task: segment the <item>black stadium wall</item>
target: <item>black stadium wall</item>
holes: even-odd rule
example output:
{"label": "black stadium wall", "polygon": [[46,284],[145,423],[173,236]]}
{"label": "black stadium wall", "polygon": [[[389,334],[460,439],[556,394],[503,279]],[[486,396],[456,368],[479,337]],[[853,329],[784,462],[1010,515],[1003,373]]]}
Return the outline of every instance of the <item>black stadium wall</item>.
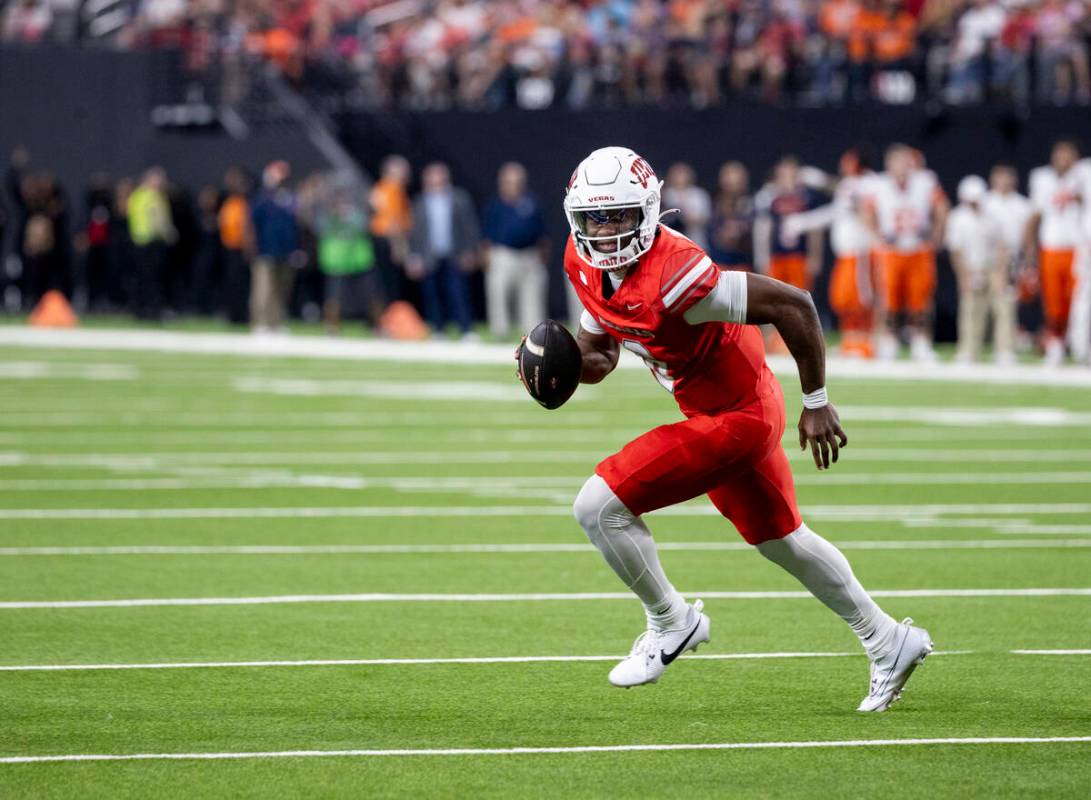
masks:
{"label": "black stadium wall", "polygon": [[[695,166],[700,184],[712,190],[720,163],[731,158],[746,163],[757,183],[779,157],[790,152],[810,164],[832,171],[845,148],[863,142],[877,150],[897,140],[920,148],[952,197],[959,178],[970,173],[984,174],[998,160],[1016,164],[1024,181],[1029,169],[1046,161],[1051,142],[1062,135],[1091,143],[1091,113],[1085,108],[1037,108],[1027,115],[994,109],[932,109],[922,106],[849,108],[783,109],[737,102],[725,108],[696,111],[671,109],[609,110],[382,112],[339,115],[335,120],[343,143],[373,175],[385,155],[403,153],[418,168],[428,161],[443,160],[451,166],[455,179],[482,205],[494,193],[496,169],[505,161],[518,160],[528,168],[532,188],[545,204],[554,244],[551,308],[558,314],[564,307],[559,264],[560,245],[567,231],[560,205],[564,187],[576,163],[593,148],[620,143],[640,151],[662,174],[673,161],[684,160]],[[323,165],[321,157],[297,128],[255,126],[247,140],[237,141],[218,128],[184,131],[159,129],[150,122],[154,106],[178,101],[182,93],[178,54],[159,52],[119,53],[92,49],[28,48],[0,45],[0,157],[20,143],[30,147],[35,164],[55,171],[76,201],[93,171],[132,176],[151,164],[164,164],[172,176],[191,187],[218,180],[228,166],[238,164],[257,172],[269,159],[284,158],[296,164],[298,174]],[[942,339],[953,337],[955,294],[950,269],[942,262],[937,327]],[[824,286],[815,289],[820,309],[825,307]]]}

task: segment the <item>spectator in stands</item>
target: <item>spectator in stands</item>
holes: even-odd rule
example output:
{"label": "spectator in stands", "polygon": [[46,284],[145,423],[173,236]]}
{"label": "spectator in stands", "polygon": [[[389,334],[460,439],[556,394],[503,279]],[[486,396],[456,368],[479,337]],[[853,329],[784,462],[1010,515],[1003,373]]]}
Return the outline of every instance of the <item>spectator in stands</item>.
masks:
{"label": "spectator in stands", "polygon": [[263,187],[255,198],[249,215],[254,235],[255,256],[251,264],[250,323],[254,333],[282,332],[287,302],[290,294],[299,255],[295,196],[287,184],[290,173],[290,166],[285,161],[275,161],[267,165],[263,173]]}
{"label": "spectator in stands", "polygon": [[391,301],[403,299],[404,293],[402,268],[408,255],[408,236],[412,226],[412,210],[407,191],[411,175],[410,163],[402,156],[394,155],[385,159],[382,165],[380,178],[373,186],[369,197],[372,214],[370,227],[377,265],[382,279],[385,297]]}
{"label": "spectator in stands", "polygon": [[688,163],[678,162],[669,167],[662,193],[662,206],[663,210],[678,209],[680,213],[667,223],[693,240],[704,249],[707,249],[707,228],[711,215],[711,200],[707,191],[696,185],[696,177],[693,169]]}
{"label": "spectator in stands", "polygon": [[986,72],[989,66],[990,50],[997,44],[1006,24],[1006,10],[993,0],[972,0],[971,4],[959,18],[951,63],[951,75],[947,98],[955,104],[978,103],[984,99]]}
{"label": "spectator in stands", "polygon": [[163,312],[163,295],[168,246],[176,241],[177,235],[171,216],[167,192],[167,175],[161,167],[156,166],[147,170],[127,201],[127,214],[134,258],[134,290],[132,300],[134,312],[139,319],[159,320]]}
{"label": "spectator in stands", "polygon": [[520,164],[511,161],[501,167],[498,174],[498,194],[488,203],[483,216],[483,233],[486,255],[486,313],[491,335],[498,339],[507,338],[512,332],[512,306],[515,301],[517,323],[521,331],[528,332],[545,318],[548,281],[544,260],[546,243],[544,221],[539,201],[528,191],[526,169]]}
{"label": "spectator in stands", "polygon": [[1041,99],[1059,104],[1067,103],[1074,94],[1077,102],[1083,104],[1091,103],[1091,75],[1089,69],[1087,44],[1081,38],[1081,25],[1088,20],[1088,4],[1069,0],[1043,0],[1036,19],[1038,74],[1038,94]]}
{"label": "spectator in stands", "polygon": [[455,322],[464,339],[473,340],[468,275],[476,267],[476,253],[479,243],[479,226],[471,198],[465,190],[452,186],[448,167],[439,161],[425,167],[422,173],[422,192],[415,201],[413,209],[414,226],[410,237],[407,273],[411,279],[420,281],[425,317],[437,332],[442,331],[449,320]]}
{"label": "spectator in stands", "polygon": [[15,0],[7,5],[0,27],[0,39],[28,43],[38,42],[47,39],[53,20],[52,6],[48,0]]}
{"label": "spectator in stands", "polygon": [[752,265],[752,234],[755,215],[753,200],[749,191],[749,175],[745,165],[736,161],[731,161],[722,165],[719,173],[718,188],[708,232],[709,254],[715,262],[724,267],[749,269]]}
{"label": "spectator in stands", "polygon": [[248,322],[249,274],[249,264],[253,251],[253,237],[247,194],[249,181],[240,167],[231,167],[224,176],[224,199],[219,211],[218,217],[223,260],[225,298],[229,322],[244,323]]}
{"label": "spectator in stands", "polygon": [[811,38],[810,45],[814,68],[812,92],[817,103],[842,102],[845,92],[843,77],[848,64],[849,40],[860,12],[860,0],[823,0],[820,7],[818,22],[820,35]]}
{"label": "spectator in stands", "polygon": [[972,363],[978,360],[984,342],[986,325],[991,307],[994,333],[994,352],[997,362],[1013,364],[1014,302],[1008,277],[1008,258],[998,220],[986,211],[985,204],[988,186],[982,178],[973,175],[963,178],[958,187],[958,204],[950,213],[944,239],[958,283],[959,301],[957,362]]}
{"label": "spectator in stands", "polygon": [[1030,96],[1030,78],[1028,70],[1028,63],[1033,47],[1036,26],[1035,9],[1030,2],[1008,7],[1003,29],[992,47],[993,57],[992,89],[995,95],[1007,95],[1016,104],[1025,104]]}
{"label": "spectator in stands", "polygon": [[366,314],[372,329],[378,330],[385,303],[379,273],[376,268],[373,247],[368,231],[366,214],[357,199],[358,192],[353,184],[347,183],[326,190],[315,215],[315,227],[318,237],[318,265],[325,278],[323,310],[323,318],[328,334],[339,334],[342,318],[347,315]]}

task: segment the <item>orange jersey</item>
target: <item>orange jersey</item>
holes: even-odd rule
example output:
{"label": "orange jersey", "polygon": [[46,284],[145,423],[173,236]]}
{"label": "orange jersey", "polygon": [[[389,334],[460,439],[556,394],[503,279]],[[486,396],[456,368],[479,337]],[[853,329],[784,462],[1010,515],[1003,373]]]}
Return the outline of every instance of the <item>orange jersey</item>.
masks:
{"label": "orange jersey", "polygon": [[776,382],[766,364],[761,332],[754,326],[715,322],[692,325],[682,315],[714,289],[721,273],[697,244],[662,224],[651,247],[632,268],[612,294],[604,290],[604,283],[611,281],[606,272],[591,267],[579,257],[570,236],[564,258],[565,272],[584,308],[613,339],[643,358],[660,384],[672,393],[686,417],[740,408],[768,395]]}

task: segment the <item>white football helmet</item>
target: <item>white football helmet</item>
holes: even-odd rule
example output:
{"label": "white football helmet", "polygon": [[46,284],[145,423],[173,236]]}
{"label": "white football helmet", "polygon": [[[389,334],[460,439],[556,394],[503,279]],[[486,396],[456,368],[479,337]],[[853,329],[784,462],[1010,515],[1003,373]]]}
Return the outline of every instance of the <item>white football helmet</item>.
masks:
{"label": "white football helmet", "polygon": [[[659,221],[662,183],[645,160],[627,147],[606,147],[594,151],[580,163],[572,175],[564,198],[564,207],[577,253],[584,262],[597,269],[614,270],[634,263],[653,243]],[[629,227],[618,234],[606,236],[589,236],[588,222],[603,224],[614,219],[625,222]]]}

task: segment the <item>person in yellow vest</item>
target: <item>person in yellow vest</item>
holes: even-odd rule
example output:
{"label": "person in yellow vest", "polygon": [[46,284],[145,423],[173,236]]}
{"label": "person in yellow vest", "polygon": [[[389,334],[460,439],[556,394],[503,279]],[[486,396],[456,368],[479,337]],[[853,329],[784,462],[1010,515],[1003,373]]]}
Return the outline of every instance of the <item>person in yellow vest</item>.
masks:
{"label": "person in yellow vest", "polygon": [[165,274],[169,246],[177,240],[177,233],[172,220],[169,201],[166,193],[167,177],[163,168],[155,166],[145,172],[140,183],[130,196],[127,203],[129,231],[134,250],[133,310],[138,319],[159,319],[162,314]]}

